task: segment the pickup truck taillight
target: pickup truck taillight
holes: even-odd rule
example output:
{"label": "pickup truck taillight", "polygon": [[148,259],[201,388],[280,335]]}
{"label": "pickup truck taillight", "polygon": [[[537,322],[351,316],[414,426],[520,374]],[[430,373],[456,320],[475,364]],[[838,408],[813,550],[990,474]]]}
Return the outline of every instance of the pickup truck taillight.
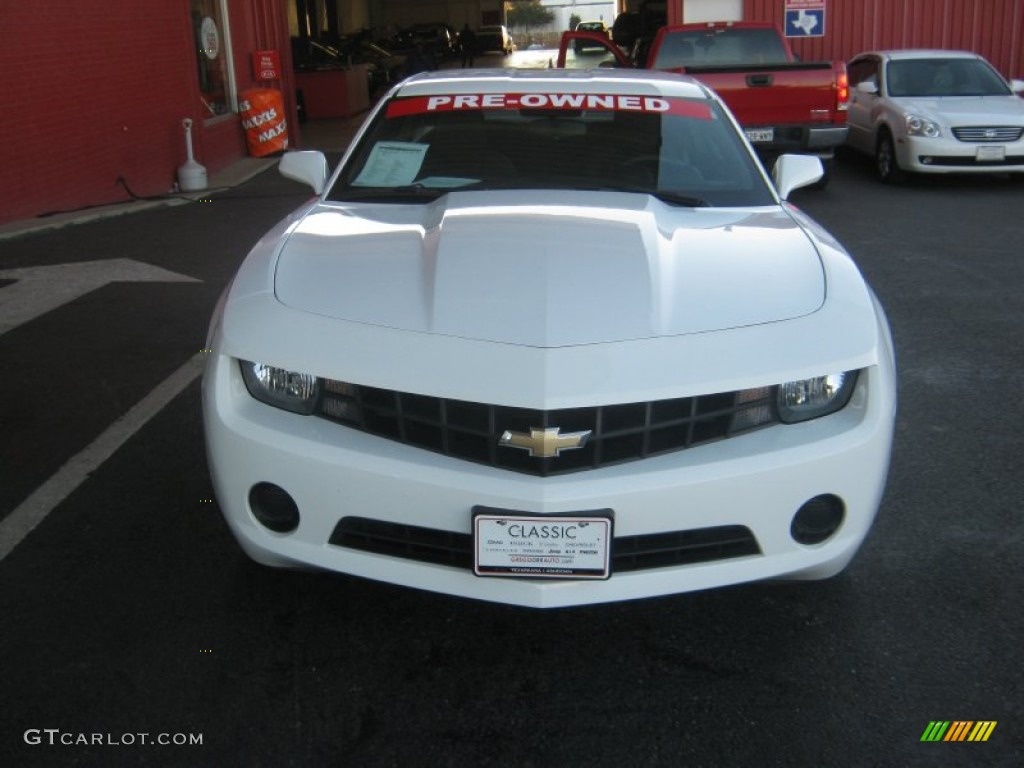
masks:
{"label": "pickup truck taillight", "polygon": [[836,109],[839,111],[845,111],[848,109],[849,97],[849,86],[848,77],[845,71],[839,73],[836,80]]}

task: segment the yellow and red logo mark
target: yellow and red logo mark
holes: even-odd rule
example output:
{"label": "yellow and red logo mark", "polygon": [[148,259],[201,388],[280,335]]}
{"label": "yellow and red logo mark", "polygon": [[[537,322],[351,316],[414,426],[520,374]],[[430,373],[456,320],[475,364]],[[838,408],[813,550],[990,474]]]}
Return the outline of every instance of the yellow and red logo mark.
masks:
{"label": "yellow and red logo mark", "polygon": [[930,721],[920,740],[924,742],[946,741],[955,742],[972,741],[970,742],[987,741],[995,728],[997,721]]}

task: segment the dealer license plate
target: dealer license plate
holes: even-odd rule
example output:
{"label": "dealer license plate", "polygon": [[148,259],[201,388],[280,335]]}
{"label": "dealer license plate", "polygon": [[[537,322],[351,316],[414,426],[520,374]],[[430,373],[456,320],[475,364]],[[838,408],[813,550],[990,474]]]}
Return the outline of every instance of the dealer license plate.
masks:
{"label": "dealer license plate", "polygon": [[600,510],[560,515],[538,515],[484,507],[475,507],[473,522],[474,548],[474,571],[479,576],[528,577],[555,579],[605,579],[609,577],[612,535],[612,510]]}
{"label": "dealer license plate", "polygon": [[1005,146],[982,146],[977,148],[976,153],[976,161],[981,162],[997,162],[1005,160]]}
{"label": "dealer license plate", "polygon": [[772,142],[774,138],[774,128],[764,128],[762,129],[745,129],[744,133],[747,139],[752,143]]}

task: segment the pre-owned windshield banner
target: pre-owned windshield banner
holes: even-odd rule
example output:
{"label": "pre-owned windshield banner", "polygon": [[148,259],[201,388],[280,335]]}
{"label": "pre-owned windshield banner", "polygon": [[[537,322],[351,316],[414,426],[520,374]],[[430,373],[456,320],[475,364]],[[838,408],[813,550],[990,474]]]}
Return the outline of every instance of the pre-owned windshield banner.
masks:
{"label": "pre-owned windshield banner", "polygon": [[485,93],[481,94],[444,94],[396,99],[387,106],[388,118],[436,112],[479,110],[516,110],[520,109],[614,111],[666,114],[701,119],[711,119],[712,113],[707,103],[694,100],[654,96],[623,94],[567,93]]}

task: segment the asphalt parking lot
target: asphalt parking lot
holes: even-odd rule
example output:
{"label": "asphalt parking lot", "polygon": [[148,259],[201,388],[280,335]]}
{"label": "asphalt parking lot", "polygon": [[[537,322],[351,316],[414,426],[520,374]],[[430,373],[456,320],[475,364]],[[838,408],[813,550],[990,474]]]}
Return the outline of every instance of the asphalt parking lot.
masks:
{"label": "asphalt parking lot", "polygon": [[[762,584],[639,602],[546,612],[475,603],[328,574],[271,571],[247,562],[218,514],[204,463],[197,376],[211,308],[250,245],[308,193],[271,171],[209,199],[0,240],[0,303],[31,278],[51,309],[26,312],[0,335],[0,515],[6,521],[38,509],[47,513],[0,561],[0,765],[496,766],[1024,765],[1024,677],[1018,655],[1024,573],[1020,567],[1021,438],[1024,416],[1017,392],[1024,356],[1023,182],[1004,177],[919,179],[901,188],[879,185],[865,160],[844,155],[828,190],[797,192],[794,199],[850,250],[890,314],[899,363],[900,408],[888,491],[873,532],[848,571],[833,580],[808,584]],[[922,743],[922,733],[933,720],[997,722],[985,743]]]}

